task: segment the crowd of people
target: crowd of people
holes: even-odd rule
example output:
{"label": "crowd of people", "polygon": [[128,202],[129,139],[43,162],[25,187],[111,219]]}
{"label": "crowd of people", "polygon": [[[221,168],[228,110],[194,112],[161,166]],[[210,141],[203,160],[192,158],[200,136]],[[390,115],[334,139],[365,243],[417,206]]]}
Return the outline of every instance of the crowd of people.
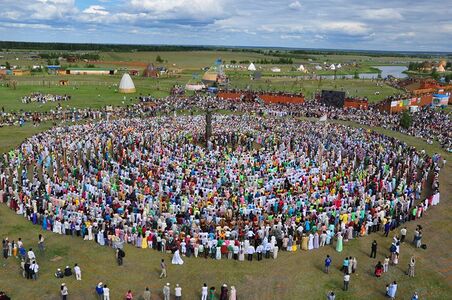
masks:
{"label": "crowd of people", "polygon": [[66,94],[62,95],[52,94],[45,94],[38,92],[34,92],[29,95],[22,97],[21,101],[25,104],[32,103],[39,103],[44,104],[48,102],[54,102],[69,101],[71,98],[71,96]]}
{"label": "crowd of people", "polygon": [[[54,128],[28,139],[19,148],[4,154],[0,166],[0,200],[7,203],[9,207],[46,231],[79,237],[113,247],[126,243],[140,248],[174,252],[179,251],[182,256],[209,257],[216,259],[258,260],[277,256],[278,251],[310,250],[336,243],[336,251],[342,251],[342,242],[378,231],[387,224],[392,228],[422,216],[422,211],[439,202],[438,175],[442,161],[439,155],[431,157],[392,138],[369,131],[332,124],[318,124],[280,117],[267,118],[248,115],[214,116],[212,138],[206,143],[204,136],[205,119],[199,116],[165,117],[123,119]],[[420,198],[423,188],[431,189],[433,195],[424,200]]]}

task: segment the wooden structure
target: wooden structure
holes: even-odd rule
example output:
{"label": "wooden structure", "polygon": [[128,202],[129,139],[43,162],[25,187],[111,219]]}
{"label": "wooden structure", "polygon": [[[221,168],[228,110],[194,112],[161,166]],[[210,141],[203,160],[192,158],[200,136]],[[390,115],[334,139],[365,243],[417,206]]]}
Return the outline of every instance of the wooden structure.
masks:
{"label": "wooden structure", "polygon": [[369,106],[368,100],[366,99],[360,99],[350,98],[346,98],[344,102],[344,104],[343,108],[352,108],[364,110],[367,110]]}
{"label": "wooden structure", "polygon": [[266,104],[271,103],[302,104],[305,100],[304,95],[300,94],[278,93],[268,93],[248,91],[219,91],[217,95],[217,99],[230,100],[240,100],[251,101],[257,98],[262,99]]}

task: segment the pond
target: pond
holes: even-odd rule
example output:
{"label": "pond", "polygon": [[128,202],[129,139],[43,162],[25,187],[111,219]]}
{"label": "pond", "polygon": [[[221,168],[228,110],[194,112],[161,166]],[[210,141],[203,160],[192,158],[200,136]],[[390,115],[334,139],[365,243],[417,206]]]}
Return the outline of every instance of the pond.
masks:
{"label": "pond", "polygon": [[[381,78],[385,78],[390,75],[396,78],[405,78],[409,76],[402,72],[407,70],[407,67],[403,66],[375,66],[373,67],[381,70]],[[375,79],[378,77],[378,73],[359,73],[359,78],[364,79]],[[354,78],[354,75],[337,75],[336,78],[345,78],[349,79]],[[327,79],[334,79],[334,75],[323,75],[322,78]]]}

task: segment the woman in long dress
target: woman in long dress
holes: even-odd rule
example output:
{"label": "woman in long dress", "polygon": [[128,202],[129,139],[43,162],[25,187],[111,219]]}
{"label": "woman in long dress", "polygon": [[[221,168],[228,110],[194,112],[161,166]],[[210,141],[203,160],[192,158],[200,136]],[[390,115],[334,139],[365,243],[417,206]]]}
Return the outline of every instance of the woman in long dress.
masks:
{"label": "woman in long dress", "polygon": [[103,230],[100,230],[97,235],[98,243],[102,246],[106,245],[105,244],[105,242]]}
{"label": "woman in long dress", "polygon": [[314,235],[314,249],[320,248],[319,247],[319,234],[316,232]]}
{"label": "woman in long dress", "polygon": [[181,265],[184,263],[182,259],[181,258],[180,254],[179,249],[177,249],[174,254],[172,260],[172,264]]}
{"label": "woman in long dress", "polygon": [[336,251],[338,252],[342,252],[343,248],[343,240],[342,236],[340,232],[338,232],[337,237]]}
{"label": "woman in long dress", "polygon": [[235,300],[237,299],[236,294],[236,290],[234,286],[231,286],[230,294],[229,296],[229,300]]}
{"label": "woman in long dress", "polygon": [[313,244],[314,236],[311,234],[313,233],[309,234],[308,250],[312,250],[314,248]]}
{"label": "woman in long dress", "polygon": [[408,268],[407,275],[410,277],[414,277],[415,275],[415,262],[416,264],[415,258],[416,257],[412,256],[409,263]]}
{"label": "woman in long dress", "polygon": [[303,235],[302,240],[302,250],[308,250],[308,237],[305,235]]}

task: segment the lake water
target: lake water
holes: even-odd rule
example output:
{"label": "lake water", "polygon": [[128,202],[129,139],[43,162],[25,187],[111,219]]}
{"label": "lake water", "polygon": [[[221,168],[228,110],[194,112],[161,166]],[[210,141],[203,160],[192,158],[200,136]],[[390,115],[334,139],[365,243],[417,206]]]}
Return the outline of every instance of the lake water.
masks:
{"label": "lake water", "polygon": [[[382,71],[381,74],[381,78],[385,78],[390,75],[396,78],[405,78],[409,76],[402,72],[407,70],[407,67],[403,66],[374,66],[374,67],[379,69]],[[363,79],[374,79],[378,78],[378,73],[361,73],[360,72],[359,77]],[[338,79],[345,78],[349,79],[354,78],[354,75],[349,74],[351,75],[336,75],[337,80]],[[322,75],[323,80],[324,79],[334,79],[334,75]],[[310,77],[308,76],[301,76],[301,78],[307,79]]]}

